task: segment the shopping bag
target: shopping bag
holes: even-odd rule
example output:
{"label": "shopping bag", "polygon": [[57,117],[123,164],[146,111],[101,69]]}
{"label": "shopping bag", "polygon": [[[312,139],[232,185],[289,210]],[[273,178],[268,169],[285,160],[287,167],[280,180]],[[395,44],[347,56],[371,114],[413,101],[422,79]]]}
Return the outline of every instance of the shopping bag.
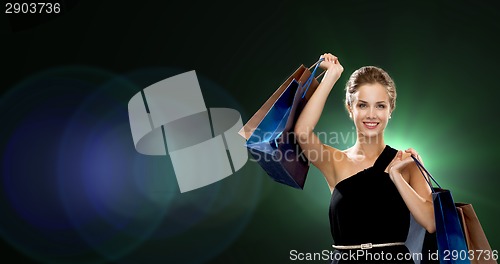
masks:
{"label": "shopping bag", "polygon": [[242,136],[250,135],[247,139],[246,146],[253,157],[269,176],[276,181],[298,189],[303,189],[308,171],[309,167],[309,162],[302,152],[293,132],[294,125],[303,108],[319,84],[314,76],[322,58],[314,65],[313,71],[302,66],[284,82],[240,131]]}
{"label": "shopping bag", "polygon": [[[304,65],[300,65],[279,87],[268,99],[256,112],[245,124],[239,131],[238,133],[247,140],[248,140],[254,131],[259,125],[272,107],[287,88],[293,80],[295,80],[302,84],[304,84],[308,81],[311,74],[310,70],[317,65],[318,65],[319,61],[308,68]],[[311,96],[312,94],[319,84],[317,80],[324,72],[311,81],[309,88],[306,93],[304,100],[301,100],[300,105],[303,109],[303,106]]]}
{"label": "shopping bag", "polygon": [[[441,264],[470,264],[469,256],[464,234],[462,230],[461,224],[453,198],[450,191],[442,188],[432,176],[416,158],[412,154],[412,157],[432,190],[432,194],[434,209],[436,229],[436,236],[439,260]],[[431,180],[432,181],[439,187],[433,187]]]}
{"label": "shopping bag", "polygon": [[461,221],[462,226],[465,236],[466,242],[469,252],[470,259],[472,264],[488,264],[497,263],[496,259],[497,255],[492,250],[472,205],[468,203],[455,203],[456,208]]}
{"label": "shopping bag", "polygon": [[257,111],[247,122],[240,130],[238,133],[247,140],[248,140],[254,131],[258,126],[274,104],[275,104],[278,99],[288,87],[293,80],[299,80],[303,74],[307,69],[303,64],[292,74],[288,78],[269,98]]}

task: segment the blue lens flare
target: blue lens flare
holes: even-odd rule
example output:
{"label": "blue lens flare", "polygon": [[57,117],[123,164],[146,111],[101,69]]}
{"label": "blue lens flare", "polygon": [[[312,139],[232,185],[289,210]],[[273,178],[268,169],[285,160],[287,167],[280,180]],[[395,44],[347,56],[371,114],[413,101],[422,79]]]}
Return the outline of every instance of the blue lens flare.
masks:
{"label": "blue lens flare", "polygon": [[[128,119],[127,102],[133,95],[151,83],[176,74],[179,70],[167,69],[143,69],[120,76],[95,69],[75,68],[51,70],[35,76],[16,86],[12,93],[1,100],[2,117],[10,128],[2,131],[2,186],[6,199],[0,205],[10,216],[0,219],[0,235],[26,255],[41,261],[65,263],[64,259],[56,260],[54,256],[66,256],[68,260],[77,258],[87,263],[98,263],[114,260],[133,263],[147,254],[156,260],[198,262],[207,260],[223,251],[236,239],[248,223],[259,200],[264,176],[258,166],[252,163],[224,180],[201,189],[180,194],[172,165],[168,156],[149,156],[138,153],[134,148]],[[201,76],[200,84],[204,94],[213,101],[207,101],[207,106],[211,108],[210,102],[217,101],[227,108],[242,109],[232,97],[214,83]],[[160,246],[166,248],[161,251],[156,250]],[[195,247],[197,254],[191,254]]]}

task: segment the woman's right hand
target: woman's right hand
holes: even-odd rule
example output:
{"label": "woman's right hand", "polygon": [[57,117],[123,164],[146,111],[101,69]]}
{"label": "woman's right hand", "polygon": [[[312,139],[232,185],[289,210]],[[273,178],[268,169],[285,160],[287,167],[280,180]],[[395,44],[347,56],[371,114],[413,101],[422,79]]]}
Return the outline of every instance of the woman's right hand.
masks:
{"label": "woman's right hand", "polygon": [[330,53],[326,53],[320,56],[320,58],[324,58],[324,59],[320,64],[320,68],[321,68],[327,71],[325,75],[326,78],[326,74],[327,75],[335,77],[335,79],[339,79],[343,71],[343,67],[340,63],[337,57],[333,55]]}

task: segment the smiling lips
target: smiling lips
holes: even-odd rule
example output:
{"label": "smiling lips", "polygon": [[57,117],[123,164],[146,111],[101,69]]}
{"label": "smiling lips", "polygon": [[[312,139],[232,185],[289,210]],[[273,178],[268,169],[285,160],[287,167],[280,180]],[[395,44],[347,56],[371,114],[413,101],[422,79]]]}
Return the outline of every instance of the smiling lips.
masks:
{"label": "smiling lips", "polygon": [[375,129],[378,125],[380,123],[376,122],[363,122],[363,124],[364,124],[366,128],[371,129]]}

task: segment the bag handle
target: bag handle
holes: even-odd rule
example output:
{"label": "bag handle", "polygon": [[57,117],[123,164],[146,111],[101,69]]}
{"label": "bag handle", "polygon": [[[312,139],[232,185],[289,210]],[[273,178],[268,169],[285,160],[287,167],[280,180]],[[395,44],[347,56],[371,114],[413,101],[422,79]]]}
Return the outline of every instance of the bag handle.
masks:
{"label": "bag handle", "polygon": [[[320,64],[321,61],[324,61],[324,58],[320,58],[319,60],[308,68],[310,70],[317,65]],[[326,70],[324,70],[316,77],[314,78],[318,80],[321,76],[325,74]]]}
{"label": "bag handle", "polygon": [[[309,87],[313,80],[317,69],[322,61],[324,61],[324,58],[320,58],[317,62],[310,67],[309,70],[314,67],[314,68],[310,76],[307,80],[301,87],[301,88],[306,87],[304,92],[303,93],[302,98],[304,98],[309,88]],[[323,71],[317,78],[324,74],[325,71]]]}
{"label": "bag handle", "polygon": [[[439,184],[431,174],[425,168],[419,160],[413,155],[411,155],[411,156],[415,162],[418,168],[422,174],[424,178],[430,187],[432,192],[435,193],[431,180],[440,188],[442,187]],[[426,177],[427,175],[429,178],[429,179]]]}

